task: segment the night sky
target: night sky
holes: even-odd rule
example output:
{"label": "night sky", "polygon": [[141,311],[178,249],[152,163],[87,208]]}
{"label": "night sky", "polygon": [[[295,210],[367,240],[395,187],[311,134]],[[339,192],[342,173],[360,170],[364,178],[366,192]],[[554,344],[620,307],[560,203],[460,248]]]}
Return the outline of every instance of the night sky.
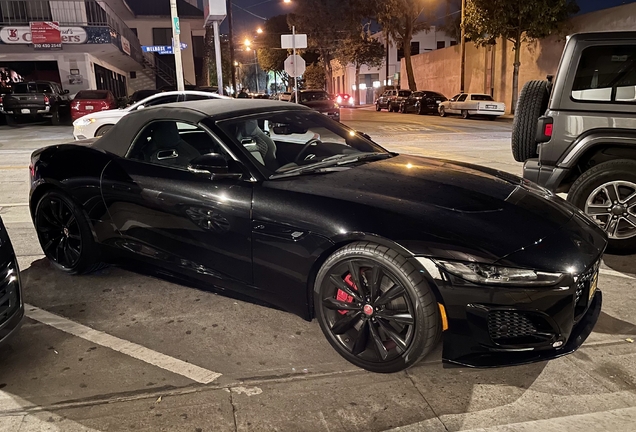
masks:
{"label": "night sky", "polygon": [[[282,0],[274,0],[263,3],[266,0],[233,0],[235,5],[233,9],[235,28],[235,34],[240,35],[251,33],[257,29],[264,21],[241,9],[242,8],[246,9],[254,14],[265,18],[293,11],[294,7],[293,4],[284,4]],[[605,8],[617,6],[624,4],[636,2],[636,0],[577,0],[581,9],[581,13],[586,13]],[[437,0],[441,6],[440,11],[445,11],[446,0]],[[224,32],[227,31],[227,19],[222,28]],[[294,2],[309,1],[311,0],[292,0]]]}

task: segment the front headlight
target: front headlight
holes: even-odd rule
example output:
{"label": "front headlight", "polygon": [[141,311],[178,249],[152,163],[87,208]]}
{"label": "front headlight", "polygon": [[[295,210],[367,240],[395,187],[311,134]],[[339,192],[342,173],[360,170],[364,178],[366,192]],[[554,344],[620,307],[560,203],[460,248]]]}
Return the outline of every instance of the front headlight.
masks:
{"label": "front headlight", "polygon": [[336,109],[340,108],[338,107],[340,106],[336,103],[335,102],[333,108]]}
{"label": "front headlight", "polygon": [[73,122],[73,125],[76,126],[86,126],[90,124],[95,122],[95,119],[93,118],[80,118]]}
{"label": "front headlight", "polygon": [[470,282],[478,284],[497,285],[522,286],[530,285],[535,286],[549,286],[557,284],[564,278],[564,274],[560,273],[549,273],[526,269],[513,268],[484,264],[464,262],[447,261],[433,260],[439,267],[452,275]]}

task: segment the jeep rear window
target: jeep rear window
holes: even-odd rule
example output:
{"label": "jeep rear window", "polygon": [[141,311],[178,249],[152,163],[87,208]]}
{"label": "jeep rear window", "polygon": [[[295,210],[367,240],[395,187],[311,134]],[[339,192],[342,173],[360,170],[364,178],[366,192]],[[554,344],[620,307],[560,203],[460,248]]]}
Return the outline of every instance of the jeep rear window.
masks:
{"label": "jeep rear window", "polygon": [[599,102],[636,103],[636,45],[615,45],[613,46],[594,46],[585,49],[582,53],[575,77],[571,94],[572,99],[580,101]]}

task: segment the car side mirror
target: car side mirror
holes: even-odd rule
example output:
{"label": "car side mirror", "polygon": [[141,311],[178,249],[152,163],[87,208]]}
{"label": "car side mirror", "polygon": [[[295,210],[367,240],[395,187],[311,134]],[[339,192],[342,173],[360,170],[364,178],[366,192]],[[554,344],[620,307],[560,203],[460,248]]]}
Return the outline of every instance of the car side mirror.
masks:
{"label": "car side mirror", "polygon": [[144,104],[140,105],[135,109],[139,110],[144,108],[144,105],[142,105]]}
{"label": "car side mirror", "polygon": [[69,94],[69,90],[65,90],[64,89],[63,94]]}
{"label": "car side mirror", "polygon": [[221,155],[217,153],[211,153],[199,156],[192,160],[188,166],[188,171],[189,171],[196,175],[214,180],[231,178],[234,179],[238,179],[243,175],[239,173],[230,173],[227,160]]}

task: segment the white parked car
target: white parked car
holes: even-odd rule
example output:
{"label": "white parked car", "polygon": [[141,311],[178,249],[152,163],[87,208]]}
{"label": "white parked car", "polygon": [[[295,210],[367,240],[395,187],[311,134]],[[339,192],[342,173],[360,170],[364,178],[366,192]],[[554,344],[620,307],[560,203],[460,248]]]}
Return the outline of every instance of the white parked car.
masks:
{"label": "white parked car", "polygon": [[486,94],[465,93],[461,93],[448,100],[441,103],[438,108],[440,116],[444,117],[449,114],[460,114],[465,119],[475,115],[484,116],[492,120],[499,116],[505,114],[505,104],[501,102],[496,102],[491,96]]}
{"label": "white parked car", "polygon": [[292,93],[290,92],[282,92],[284,93],[280,93],[279,98],[280,101],[290,102],[292,98]]}
{"label": "white parked car", "polygon": [[148,97],[126,108],[113,110],[100,111],[89,114],[79,118],[73,122],[74,129],[73,134],[75,139],[78,140],[102,136],[111,128],[123,117],[129,113],[139,109],[163,104],[186,101],[209,99],[229,99],[229,97],[220,95],[215,93],[196,91],[171,91],[158,93]]}

